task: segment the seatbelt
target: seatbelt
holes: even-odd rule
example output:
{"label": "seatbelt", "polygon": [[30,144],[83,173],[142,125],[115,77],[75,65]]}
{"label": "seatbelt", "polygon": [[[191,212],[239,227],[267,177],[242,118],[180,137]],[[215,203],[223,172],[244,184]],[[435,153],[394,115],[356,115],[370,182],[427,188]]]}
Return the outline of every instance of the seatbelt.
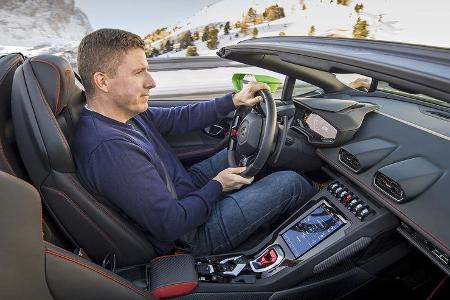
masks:
{"label": "seatbelt", "polygon": [[[191,252],[192,247],[190,243],[196,234],[196,230],[192,230],[192,231],[187,233],[180,238],[175,241],[175,246],[176,250],[181,250],[188,253]],[[178,200],[178,198],[173,182],[170,177],[168,172],[163,163],[161,165],[163,170],[167,188],[173,197],[174,199]],[[137,131],[141,134],[147,137],[146,135],[133,119],[131,119],[126,123],[133,127]],[[161,161],[162,161],[156,153],[155,152],[156,157]]]}
{"label": "seatbelt", "polygon": [[[163,163],[161,163],[164,175],[164,180],[165,178],[167,188],[173,197],[174,199],[178,199],[178,198],[175,187],[172,180],[171,179],[168,172]],[[146,135],[136,123],[133,119],[130,119],[127,123],[133,127],[133,129],[134,129],[143,135],[146,136]],[[157,154],[158,153],[154,153],[155,156],[162,162],[162,161]]]}

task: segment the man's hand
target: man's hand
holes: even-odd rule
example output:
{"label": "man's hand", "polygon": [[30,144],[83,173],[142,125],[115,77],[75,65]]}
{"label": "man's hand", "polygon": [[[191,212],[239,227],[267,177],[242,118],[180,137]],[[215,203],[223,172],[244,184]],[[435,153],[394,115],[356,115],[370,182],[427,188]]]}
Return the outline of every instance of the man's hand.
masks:
{"label": "man's hand", "polygon": [[233,97],[233,102],[236,107],[241,106],[246,106],[251,107],[257,104],[262,101],[262,97],[260,96],[256,96],[255,98],[255,93],[260,90],[265,89],[269,90],[270,92],[270,89],[268,85],[264,83],[255,82],[251,82],[245,86],[240,92],[236,93]]}
{"label": "man's hand", "polygon": [[222,171],[214,178],[213,179],[219,182],[222,186],[222,190],[225,191],[229,191],[237,189],[240,189],[243,185],[247,185],[253,182],[254,178],[255,177],[247,178],[243,177],[239,174],[243,172],[246,168],[247,167],[238,167],[236,168],[228,168]]}

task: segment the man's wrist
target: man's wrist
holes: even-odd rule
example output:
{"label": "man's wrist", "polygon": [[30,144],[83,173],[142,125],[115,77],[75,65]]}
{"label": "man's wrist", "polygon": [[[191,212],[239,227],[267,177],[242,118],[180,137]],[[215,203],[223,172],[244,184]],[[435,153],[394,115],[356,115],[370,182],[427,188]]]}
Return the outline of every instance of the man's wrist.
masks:
{"label": "man's wrist", "polygon": [[240,106],[238,105],[236,97],[237,93],[236,91],[232,92],[231,95],[232,101],[235,107],[236,107]]}

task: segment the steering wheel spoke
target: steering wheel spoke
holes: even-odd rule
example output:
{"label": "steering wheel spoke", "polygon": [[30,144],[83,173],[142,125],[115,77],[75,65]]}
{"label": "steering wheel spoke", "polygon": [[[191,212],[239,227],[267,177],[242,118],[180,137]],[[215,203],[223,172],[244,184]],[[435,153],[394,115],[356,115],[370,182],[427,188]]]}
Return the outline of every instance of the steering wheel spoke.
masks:
{"label": "steering wheel spoke", "polygon": [[262,96],[263,100],[262,104],[252,108],[246,107],[241,107],[236,110],[233,119],[232,126],[230,132],[230,138],[228,150],[228,161],[230,167],[241,166],[246,166],[247,168],[242,175],[250,177],[256,175],[263,166],[270,155],[275,136],[277,115],[275,103],[269,91],[262,90],[257,93]]}

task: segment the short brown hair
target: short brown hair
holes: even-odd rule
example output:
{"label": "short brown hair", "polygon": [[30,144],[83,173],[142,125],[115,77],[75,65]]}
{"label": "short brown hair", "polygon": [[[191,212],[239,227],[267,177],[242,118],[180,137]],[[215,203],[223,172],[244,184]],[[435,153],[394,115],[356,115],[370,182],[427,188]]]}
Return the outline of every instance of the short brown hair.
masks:
{"label": "short brown hair", "polygon": [[87,95],[91,96],[95,93],[95,89],[92,77],[95,72],[104,72],[111,76],[115,75],[117,71],[117,67],[122,56],[129,50],[137,48],[145,49],[144,41],[136,34],[126,31],[118,29],[105,29],[97,30],[85,36],[79,44],[77,57],[78,71],[80,75]]}

